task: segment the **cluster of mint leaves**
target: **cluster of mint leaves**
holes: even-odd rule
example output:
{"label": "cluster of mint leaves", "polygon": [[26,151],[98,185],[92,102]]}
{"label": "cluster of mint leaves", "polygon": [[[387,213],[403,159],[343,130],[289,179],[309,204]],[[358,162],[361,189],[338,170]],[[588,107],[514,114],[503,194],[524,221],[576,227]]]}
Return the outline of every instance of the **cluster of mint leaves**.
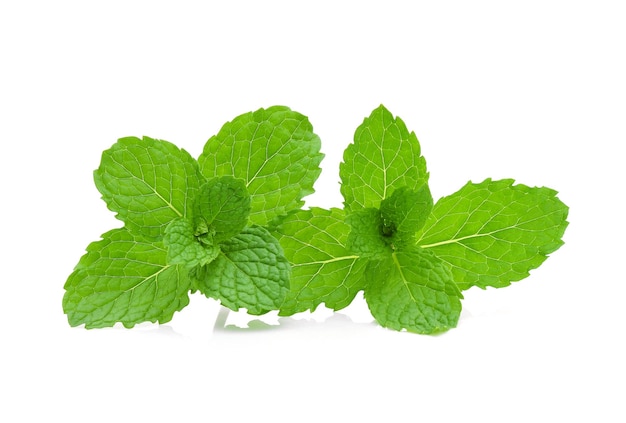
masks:
{"label": "cluster of mint leaves", "polygon": [[169,142],[147,138],[123,138],[103,153],[100,166],[94,173],[95,183],[107,205],[125,225],[102,234],[102,239],[91,244],[66,282],[63,307],[71,326],[108,327],[120,322],[128,328],[144,321],[165,323],[189,303],[189,293],[198,291],[233,311],[243,308],[255,316],[276,309],[281,317],[314,310],[321,304],[336,311],[348,306],[361,290],[374,318],[384,327],[430,335],[456,327],[461,311],[462,291],[474,286],[502,288],[524,278],[562,244],[562,237],[567,226],[568,207],[557,198],[555,190],[515,184],[511,179],[468,183],[457,192],[434,202],[428,186],[429,175],[416,135],[381,105],[356,129],[354,141],[346,149],[339,169],[344,208],[304,208],[303,198],[313,192],[313,186],[321,171],[321,143],[306,116],[279,105],[238,116],[210,138],[198,160]]}

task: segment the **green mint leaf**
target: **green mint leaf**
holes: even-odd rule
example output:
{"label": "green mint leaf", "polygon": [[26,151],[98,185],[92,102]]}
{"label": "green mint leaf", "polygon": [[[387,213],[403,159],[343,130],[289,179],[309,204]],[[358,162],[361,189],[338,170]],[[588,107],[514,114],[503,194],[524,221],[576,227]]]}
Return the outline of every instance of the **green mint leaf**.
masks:
{"label": "green mint leaf", "polygon": [[241,233],[220,244],[221,252],[215,260],[199,269],[195,273],[197,288],[206,296],[220,300],[223,305],[235,311],[241,308],[246,308],[249,314],[258,315],[278,309],[283,302],[289,288],[290,267],[279,243],[265,228],[255,226],[245,228]]}
{"label": "green mint leaf", "polygon": [[166,264],[166,251],[162,244],[147,241],[137,234],[133,234],[125,228],[111,230],[102,235],[102,240],[90,244],[87,248],[87,253],[83,256],[65,284],[65,294],[63,298],[63,308],[72,327],[84,324],[86,328],[95,328],[111,326],[118,322],[129,328],[140,322],[165,322],[170,321],[175,311],[179,311],[189,303],[188,292],[190,285],[187,272],[178,266],[174,266]]}
{"label": "green mint leaf", "polygon": [[278,314],[285,316],[309,310],[314,311],[320,304],[325,303],[326,307],[336,310],[342,309],[350,304],[358,292],[364,288],[363,272],[366,262],[346,249],[347,235],[350,228],[344,221],[345,217],[343,210],[335,208],[328,210],[314,207],[308,210],[300,210],[283,217],[278,225],[270,231],[278,239],[292,268],[289,290]]}
{"label": "green mint leaf", "polygon": [[380,214],[382,219],[382,230],[383,236],[389,239],[394,248],[401,248],[405,246],[411,246],[415,244],[415,235],[417,231],[423,227],[432,210],[433,204],[433,200],[427,184],[423,184],[417,191],[404,187],[399,188],[394,191],[392,195],[381,202]]}
{"label": "green mint leaf", "polygon": [[343,161],[340,165],[341,191],[344,198],[344,205],[347,212],[364,208],[379,208],[381,201],[391,195],[394,189],[403,186],[416,190],[428,181],[425,159],[421,155],[420,145],[414,133],[408,131],[403,121],[395,117],[382,105],[371,113],[357,129],[354,136],[354,143],[349,145],[344,153]]}
{"label": "green mint leaf", "polygon": [[196,235],[200,237],[209,235],[215,243],[219,243],[240,233],[247,224],[250,211],[250,198],[243,180],[237,179],[230,176],[223,176],[210,179],[201,186],[194,203],[194,222]]}
{"label": "green mint leaf", "polygon": [[167,226],[163,240],[164,245],[167,249],[167,263],[172,264],[181,264],[188,267],[203,266],[214,260],[220,252],[219,245],[208,242],[200,242],[196,236],[193,224],[187,218],[180,218],[174,220]]}
{"label": "green mint leaf", "polygon": [[191,209],[192,200],[197,192],[201,176],[196,161],[185,151],[168,142],[145,137],[141,139],[135,137],[121,138],[109,149],[103,152],[100,166],[94,173],[95,183],[110,210],[117,212],[117,217],[124,222],[130,231],[153,239],[161,238],[169,222],[180,217],[187,216]]}
{"label": "green mint leaf", "polygon": [[415,247],[409,250],[395,252],[383,260],[371,260],[365,272],[369,282],[363,294],[374,317],[382,326],[393,329],[428,334],[438,333],[456,326],[461,310],[461,301],[462,295],[454,282],[451,272],[443,262],[427,251]]}
{"label": "green mint leaf", "polygon": [[561,239],[567,226],[568,207],[556,197],[556,191],[546,188],[533,188],[523,185],[513,185],[513,179],[494,181],[488,179],[479,184],[469,183],[452,195],[441,198],[435,205],[432,213],[418,238],[418,245],[430,250],[449,265],[459,287],[464,290],[472,286],[487,287],[503,287],[529,276],[529,270],[536,268],[553,252],[563,244]]}
{"label": "green mint leaf", "polygon": [[382,254],[390,253],[392,249],[391,244],[391,233],[387,234],[380,211],[374,208],[366,208],[352,213],[346,218],[346,222],[349,226],[350,230],[346,243],[347,249],[354,254],[364,257],[371,257]]}
{"label": "green mint leaf", "polygon": [[219,176],[233,176],[243,180],[251,197],[251,209],[250,220],[253,224],[266,225],[274,218],[301,207],[304,203],[301,198],[314,192],[313,185],[321,171],[319,165],[323,157],[320,151],[321,142],[306,117],[284,106],[276,106],[241,115],[224,125],[217,135],[210,138],[198,160],[203,175],[208,178]]}

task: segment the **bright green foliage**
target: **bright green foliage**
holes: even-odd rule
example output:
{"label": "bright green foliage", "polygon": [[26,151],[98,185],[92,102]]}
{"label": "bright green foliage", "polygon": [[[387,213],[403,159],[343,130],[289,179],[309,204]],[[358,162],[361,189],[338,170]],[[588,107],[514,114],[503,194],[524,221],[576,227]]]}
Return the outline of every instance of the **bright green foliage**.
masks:
{"label": "bright green foliage", "polygon": [[87,328],[109,326],[119,322],[129,327],[144,321],[167,321],[188,303],[189,291],[200,291],[234,310],[245,308],[254,315],[280,308],[289,287],[290,266],[278,241],[264,228],[257,226],[301,207],[303,197],[313,192],[313,185],[320,172],[320,141],[306,117],[285,107],[277,106],[240,116],[224,126],[218,135],[209,140],[200,159],[202,166],[185,151],[166,141],[133,137],[123,138],[103,153],[100,166],[94,173],[95,182],[108,206],[124,224],[124,228],[106,233],[103,240],[90,244],[87,252],[68,279],[62,305],[71,325],[84,324]]}
{"label": "bright green foliage", "polygon": [[366,273],[368,282],[364,295],[372,314],[382,326],[398,330],[406,329],[411,332],[430,334],[444,331],[456,326],[461,310],[461,294],[454,281],[450,270],[435,256],[426,250],[414,247],[404,251],[398,251],[384,258],[369,262]]}
{"label": "bright green foliage", "polygon": [[433,207],[432,197],[427,185],[428,175],[417,138],[407,130],[403,122],[381,106],[356,130],[354,142],[346,149],[340,169],[341,185],[350,233],[346,241],[346,249],[368,262],[365,274],[364,295],[373,315],[381,325],[398,330],[404,329],[420,333],[440,332],[456,326],[461,309],[460,301],[461,295],[453,280],[450,272],[439,259],[415,246],[415,235],[425,223]]}
{"label": "bright green foliage", "polygon": [[372,207],[379,208],[381,201],[391,195],[394,189],[405,186],[415,191],[429,180],[425,160],[420,154],[420,145],[414,133],[408,131],[403,121],[399,118],[395,118],[382,104],[358,127],[354,136],[354,143],[348,146],[344,153],[344,161],[340,166],[341,188],[346,212]]}
{"label": "bright green foliage", "polygon": [[382,105],[372,113],[356,131],[354,141],[344,152],[344,163],[340,164],[341,187],[350,231],[346,244],[347,250],[369,262],[365,275],[364,295],[374,316],[383,326],[423,333],[439,332],[455,326],[461,310],[459,289],[466,289],[475,285],[501,287],[528,276],[528,271],[538,266],[562,244],[561,238],[567,225],[567,207],[555,197],[556,192],[546,188],[530,188],[523,185],[513,185],[513,180],[495,181],[488,180],[479,185],[470,183],[458,192],[434,204],[427,184],[428,176],[417,138],[409,132],[399,118],[394,118]]}
{"label": "bright green foliage", "polygon": [[350,230],[346,243],[346,246],[349,251],[362,257],[370,257],[375,256],[389,252],[390,246],[390,238],[391,234],[386,231],[394,225],[390,222],[387,222],[387,226],[383,224],[383,220],[379,210],[375,208],[367,208],[353,212],[346,218],[346,222],[349,226]]}
{"label": "bright green foliage", "polygon": [[90,244],[87,248],[87,253],[83,256],[65,284],[66,293],[63,299],[63,307],[71,325],[76,326],[84,323],[86,328],[95,328],[112,326],[119,321],[128,328],[145,321],[164,323],[172,319],[173,313],[180,310],[189,303],[188,294],[190,283],[187,272],[178,266],[167,264],[166,251],[162,244],[145,240],[141,235],[131,234],[125,227],[104,233],[101,240]]}
{"label": "bright green foliage", "polygon": [[257,315],[278,309],[282,303],[289,288],[290,265],[284,255],[280,244],[265,228],[254,226],[246,228],[239,234],[221,244],[221,252],[216,259],[203,268],[197,270],[197,289],[207,296],[220,299],[223,305],[235,311],[242,307],[246,308],[249,314]]}
{"label": "bright green foliage", "polygon": [[292,267],[292,273],[290,283],[291,287],[280,309],[279,314],[285,316],[308,310],[314,311],[320,303],[325,303],[326,307],[336,310],[342,309],[351,303],[358,291],[364,288],[365,281],[363,274],[366,261],[349,252],[345,247],[350,227],[344,222],[345,216],[343,210],[335,208],[327,210],[316,207],[309,210],[300,210],[284,217],[272,231],[281,244]]}
{"label": "bright green foliage", "polygon": [[275,106],[240,115],[224,125],[219,132],[208,140],[198,161],[203,175],[207,178],[226,175],[233,176],[243,180],[251,197],[251,209],[250,220],[253,224],[266,225],[274,218],[301,207],[304,203],[301,198],[313,193],[313,185],[321,171],[319,165],[323,157],[319,150],[321,145],[320,140],[306,117],[283,106]]}
{"label": "bright green foliage", "polygon": [[495,181],[488,179],[478,184],[468,183],[458,192],[438,200],[419,238],[419,246],[430,250],[450,266],[456,282],[462,290],[472,286],[487,287],[503,287],[528,276],[530,270],[537,267],[553,252],[563,244],[561,239],[567,226],[568,207],[556,197],[556,191],[546,188],[531,188],[524,185],[514,185],[511,179]]}
{"label": "bright green foliage", "polygon": [[427,184],[423,184],[416,192],[406,187],[401,187],[395,190],[392,195],[381,202],[380,210],[380,214],[382,221],[382,234],[390,245],[395,249],[409,245],[414,245],[416,231],[424,225],[433,207],[433,200]]}
{"label": "bright green foliage", "polygon": [[117,212],[117,216],[132,232],[141,234],[152,239],[158,239],[164,234],[165,228],[173,219],[188,215],[191,210],[191,201],[196,195],[201,179],[197,162],[185,151],[168,142],[145,137],[141,139],[134,137],[121,138],[109,149],[103,152],[100,166],[94,173],[95,183],[110,210]]}
{"label": "bright green foliage", "polygon": [[349,250],[363,257],[373,257],[415,244],[415,234],[424,224],[432,208],[432,198],[427,185],[422,185],[417,192],[405,187],[398,188],[392,195],[381,202],[380,210],[375,208],[366,208],[352,212],[346,219],[351,229],[346,245]]}
{"label": "bright green foliage", "polygon": [[246,225],[251,208],[250,203],[250,197],[243,181],[229,176],[223,176],[210,179],[201,187],[194,203],[194,217],[195,235],[200,238],[208,236],[212,239],[210,243],[219,243],[240,233]]}
{"label": "bright green foliage", "polygon": [[167,251],[167,262],[173,264],[181,264],[190,267],[203,266],[214,260],[220,252],[219,246],[208,236],[203,237],[201,242],[196,235],[192,222],[185,218],[180,218],[171,222],[167,227],[163,241]]}
{"label": "bright green foliage", "polygon": [[103,153],[100,166],[94,173],[95,182],[108,206],[126,226],[105,233],[101,240],[90,244],[66,283],[63,307],[71,326],[104,327],[120,322],[127,328],[141,322],[165,322],[189,303],[188,293],[198,291],[233,310],[245,309],[256,316],[277,309],[282,317],[317,308],[321,303],[336,311],[348,306],[361,289],[374,318],[384,327],[426,334],[440,333],[456,326],[461,312],[462,290],[472,287],[503,287],[523,278],[563,244],[562,237],[567,226],[568,207],[557,198],[555,190],[517,185],[510,179],[469,184],[433,204],[426,165],[416,135],[381,105],[359,126],[339,165],[344,208],[300,210],[320,171],[320,141],[306,117],[280,105],[237,116],[208,141],[198,161],[171,143],[150,138],[123,138]]}

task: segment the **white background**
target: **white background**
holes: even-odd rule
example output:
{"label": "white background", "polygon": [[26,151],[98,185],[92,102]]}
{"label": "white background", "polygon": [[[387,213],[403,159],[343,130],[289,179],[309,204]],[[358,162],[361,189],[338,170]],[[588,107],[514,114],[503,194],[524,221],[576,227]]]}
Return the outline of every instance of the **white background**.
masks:
{"label": "white background", "polygon": [[[626,140],[626,14],[622,2],[595,1],[329,2],[171,2],[1,1],[0,6],[0,106],[1,272],[0,422],[62,421],[69,422],[329,421],[522,422],[573,421],[624,422],[625,372],[624,180],[623,145]],[[341,206],[337,167],[357,125],[381,102],[418,134],[431,176],[431,189],[435,198],[452,193],[469,180],[512,177],[522,184],[551,186],[571,208],[565,245],[525,280],[503,290],[468,290],[458,328],[436,337],[389,331],[375,325],[360,295],[348,309],[334,314],[325,309],[284,319],[223,313],[216,302],[194,294],[189,305],[168,324],[98,330],[70,328],[61,309],[63,284],[89,242],[119,223],[108,211],[91,179],[102,152],[122,136],[145,135],[168,140],[198,156],[205,142],[225,122],[242,113],[281,103],[308,116],[323,141],[323,172],[307,205]]]}

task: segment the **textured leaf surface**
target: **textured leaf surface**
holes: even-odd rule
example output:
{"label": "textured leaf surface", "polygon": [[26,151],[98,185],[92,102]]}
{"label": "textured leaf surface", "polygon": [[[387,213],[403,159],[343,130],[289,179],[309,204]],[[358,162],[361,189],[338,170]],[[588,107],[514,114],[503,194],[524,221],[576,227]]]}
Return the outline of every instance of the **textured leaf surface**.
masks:
{"label": "textured leaf surface", "polygon": [[258,315],[280,308],[289,289],[290,267],[279,243],[265,228],[255,226],[246,228],[238,235],[224,242],[220,246],[222,251],[217,258],[206,266],[199,272],[198,289],[206,296],[220,300],[223,305],[236,311],[240,308],[246,308],[249,314]]}
{"label": "textured leaf surface", "polygon": [[380,211],[383,227],[382,231],[384,236],[389,239],[396,248],[414,244],[415,240],[414,238],[417,231],[422,228],[431,212],[433,205],[433,200],[427,184],[423,184],[418,190],[414,190],[404,187],[395,190],[393,194],[382,201]]}
{"label": "textured leaf surface", "polygon": [[456,326],[461,310],[461,294],[455,284],[449,269],[435,255],[416,247],[411,250],[393,253],[383,260],[371,261],[366,270],[368,284],[364,292],[367,303],[373,316],[383,327],[426,334],[441,332]]}
{"label": "textured leaf surface", "polygon": [[135,137],[121,138],[109,149],[103,152],[100,166],[94,173],[95,183],[111,211],[117,212],[117,217],[126,223],[127,228],[132,232],[155,239],[162,236],[167,225],[175,218],[186,216],[191,210],[191,204],[199,185],[200,175],[197,163],[187,152],[166,141],[157,140],[146,137],[140,139]]}
{"label": "textured leaf surface", "polygon": [[88,328],[113,326],[116,322],[120,322],[128,328],[145,321],[163,323],[171,320],[173,313],[180,310],[188,304],[189,280],[186,273],[180,267],[166,264],[166,251],[161,245],[146,241],[123,228],[104,233],[101,240],[90,244],[85,255],[81,258],[73,273],[69,277],[65,285],[66,292],[63,299],[63,308],[72,327],[84,324]]}
{"label": "textured leaf surface", "polygon": [[216,244],[240,233],[246,225],[250,211],[250,197],[247,192],[245,184],[242,180],[227,176],[223,176],[210,179],[202,185],[194,203],[194,218],[196,235],[200,236],[208,233]]}
{"label": "textured leaf surface", "polygon": [[456,282],[461,289],[467,289],[472,286],[487,287],[504,287],[529,275],[529,270],[536,268],[546,259],[548,254],[559,248],[563,243],[561,239],[567,226],[568,207],[556,197],[556,191],[546,188],[531,188],[524,185],[514,185],[511,179],[495,181],[488,179],[479,184],[469,183],[457,192],[438,201],[422,232],[418,238],[418,244],[434,253],[451,267]]}
{"label": "textured leaf surface", "polygon": [[272,232],[279,240],[287,258],[292,266],[290,289],[280,309],[280,315],[289,315],[308,310],[314,311],[321,303],[334,310],[342,309],[351,303],[358,291],[363,289],[365,281],[363,277],[365,261],[350,253],[346,248],[347,234],[350,228],[344,221],[344,211],[336,208],[327,210],[316,207],[309,210],[300,210],[285,217]]}
{"label": "textured leaf surface", "polygon": [[353,212],[347,217],[346,222],[349,226],[349,234],[346,243],[347,249],[354,254],[364,257],[370,257],[391,252],[391,238],[383,234],[383,221],[380,211],[374,208],[368,208]]}
{"label": "textured leaf surface", "polygon": [[314,192],[313,185],[321,171],[319,165],[323,157],[320,151],[321,142],[306,117],[284,106],[275,106],[241,115],[224,125],[218,134],[209,139],[199,160],[202,173],[208,178],[227,175],[244,180],[251,198],[251,208],[250,221],[255,224],[266,225],[274,218],[304,205],[302,198]]}
{"label": "textured leaf surface", "polygon": [[382,200],[390,195],[395,188],[406,186],[415,190],[428,181],[425,159],[421,155],[420,145],[414,133],[408,131],[403,121],[395,117],[381,104],[357,129],[354,136],[354,143],[349,145],[344,153],[343,161],[340,165],[341,191],[344,198],[344,205],[347,212],[370,207],[379,208]]}
{"label": "textured leaf surface", "polygon": [[173,221],[167,226],[163,242],[167,250],[167,264],[181,264],[187,267],[203,266],[214,260],[220,252],[219,245],[203,243],[199,242],[195,235],[193,224],[188,219],[180,218]]}

